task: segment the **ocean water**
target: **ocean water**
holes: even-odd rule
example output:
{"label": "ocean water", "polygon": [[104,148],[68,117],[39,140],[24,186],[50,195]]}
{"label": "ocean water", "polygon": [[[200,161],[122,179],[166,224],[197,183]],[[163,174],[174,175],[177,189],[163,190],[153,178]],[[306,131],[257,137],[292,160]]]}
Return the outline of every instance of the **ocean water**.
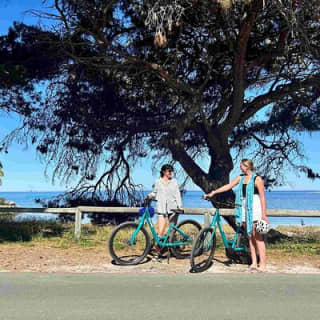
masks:
{"label": "ocean water", "polygon": [[[320,191],[271,191],[266,193],[266,197],[267,209],[283,209],[306,210],[320,210]],[[319,218],[302,217],[271,217],[269,218],[271,226],[282,225],[299,225],[303,224],[308,225],[320,225],[320,215]],[[210,208],[211,204],[207,201],[202,200],[201,197],[203,193],[196,191],[189,191],[185,194],[183,203],[184,207],[203,208]]]}
{"label": "ocean water", "polygon": [[[267,208],[272,209],[284,209],[307,210],[320,210],[320,191],[272,191],[266,193]],[[35,202],[35,199],[49,200],[60,194],[60,192],[0,192],[0,197],[10,201],[14,201],[19,207],[40,207],[42,206]],[[306,225],[320,225],[320,215],[319,218],[282,217],[270,217],[270,221],[272,226],[281,225],[301,225],[302,223]],[[200,199],[203,193],[199,191],[187,191],[183,197],[183,206],[186,208],[211,208],[210,202]],[[50,219],[53,219],[57,216],[49,214],[40,216]],[[203,217],[199,216],[188,217],[193,218],[201,222],[203,221]],[[24,217],[33,214],[23,214]],[[86,219],[84,222],[88,222]]]}

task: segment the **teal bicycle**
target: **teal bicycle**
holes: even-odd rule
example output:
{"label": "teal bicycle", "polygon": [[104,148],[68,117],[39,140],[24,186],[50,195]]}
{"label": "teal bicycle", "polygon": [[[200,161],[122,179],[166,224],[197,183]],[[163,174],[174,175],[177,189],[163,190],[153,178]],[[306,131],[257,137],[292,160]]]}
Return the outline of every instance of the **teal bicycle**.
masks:
{"label": "teal bicycle", "polygon": [[[121,265],[135,265],[141,263],[151,251],[152,243],[157,245],[161,249],[167,248],[169,256],[172,255],[179,259],[188,258],[190,257],[192,246],[194,239],[201,229],[201,225],[197,222],[193,220],[185,220],[176,225],[171,221],[165,236],[158,236],[152,221],[153,209],[149,205],[149,201],[145,201],[143,210],[141,210],[141,217],[139,222],[126,222],[121,224],[114,229],[110,236],[108,245],[110,254],[114,262],[115,263]],[[183,213],[183,210],[172,210],[173,214],[171,220],[174,215]],[[148,225],[151,232],[151,234],[147,232],[145,225]]]}
{"label": "teal bicycle", "polygon": [[190,257],[191,271],[194,272],[201,272],[207,270],[211,266],[216,247],[216,234],[217,228],[219,229],[222,241],[225,248],[226,255],[230,260],[232,262],[244,264],[251,264],[251,260],[248,240],[244,228],[241,226],[237,226],[234,235],[232,239],[228,239],[221,223],[221,217],[218,209],[215,209],[215,213],[209,226],[202,229],[196,237],[193,244]]}

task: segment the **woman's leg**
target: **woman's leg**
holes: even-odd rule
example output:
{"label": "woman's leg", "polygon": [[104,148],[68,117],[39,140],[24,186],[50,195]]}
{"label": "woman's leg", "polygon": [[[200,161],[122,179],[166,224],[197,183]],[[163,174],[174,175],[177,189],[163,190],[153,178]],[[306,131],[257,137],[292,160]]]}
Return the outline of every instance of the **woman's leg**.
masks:
{"label": "woman's leg", "polygon": [[256,242],[259,255],[260,261],[259,266],[259,270],[263,271],[264,273],[266,270],[266,247],[263,235],[259,234],[261,233],[256,232]]}
{"label": "woman's leg", "polygon": [[176,225],[177,225],[179,215],[177,214],[172,215],[170,218],[170,215],[168,220],[170,221],[168,221],[169,223],[173,222],[175,226]]}
{"label": "woman's leg", "polygon": [[167,218],[166,217],[162,215],[158,215],[158,235],[160,236],[164,236],[167,222]]}
{"label": "woman's leg", "polygon": [[[263,235],[262,235],[258,232],[256,232],[256,223],[254,223],[254,230],[253,235],[256,248],[256,253],[259,257],[259,270],[262,271],[266,271],[266,248]],[[255,222],[259,220],[261,220],[262,215],[262,211],[260,198],[259,195],[254,195],[253,204],[253,219]]]}
{"label": "woman's leg", "polygon": [[250,238],[249,239],[249,244],[251,257],[252,263],[250,267],[255,268],[257,268],[258,264],[257,257],[257,251],[256,234],[256,224],[254,223],[253,225],[252,234]]}

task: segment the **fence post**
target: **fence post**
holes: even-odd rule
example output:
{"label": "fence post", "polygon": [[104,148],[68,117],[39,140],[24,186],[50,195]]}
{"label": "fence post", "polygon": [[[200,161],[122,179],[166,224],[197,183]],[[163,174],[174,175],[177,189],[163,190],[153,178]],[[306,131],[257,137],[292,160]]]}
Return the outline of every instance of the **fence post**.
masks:
{"label": "fence post", "polygon": [[209,226],[211,222],[212,217],[209,211],[207,212],[205,212],[204,215],[204,223],[205,227],[209,227]]}
{"label": "fence post", "polygon": [[81,228],[82,214],[81,210],[77,207],[75,211],[75,227],[74,236],[76,240],[79,240],[81,236]]}

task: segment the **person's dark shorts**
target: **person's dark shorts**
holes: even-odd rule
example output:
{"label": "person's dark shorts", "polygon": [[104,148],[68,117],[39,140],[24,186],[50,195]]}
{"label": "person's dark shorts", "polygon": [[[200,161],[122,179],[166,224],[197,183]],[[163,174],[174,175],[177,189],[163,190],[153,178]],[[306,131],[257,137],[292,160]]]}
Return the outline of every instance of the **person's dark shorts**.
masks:
{"label": "person's dark shorts", "polygon": [[169,219],[174,215],[178,216],[178,214],[170,213],[157,213],[158,215],[166,218],[170,218]]}

